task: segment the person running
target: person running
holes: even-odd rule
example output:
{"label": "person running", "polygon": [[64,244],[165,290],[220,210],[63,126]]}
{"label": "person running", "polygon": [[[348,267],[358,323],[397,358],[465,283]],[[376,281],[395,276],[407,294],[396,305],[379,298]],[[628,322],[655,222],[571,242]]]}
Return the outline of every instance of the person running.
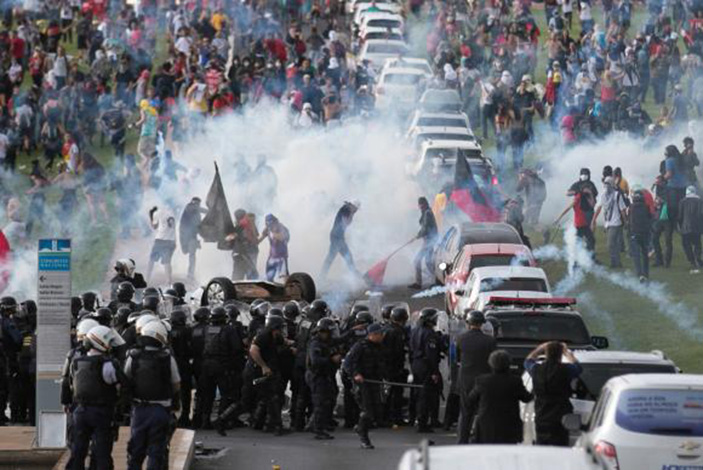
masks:
{"label": "person running", "polygon": [[326,278],[329,270],[335,258],[338,254],[343,258],[346,263],[349,270],[359,278],[361,275],[356,266],[346,241],[346,232],[360,206],[358,201],[347,202],[347,200],[339,210],[336,215],[330,235],[330,246],[321,271],[321,278]]}

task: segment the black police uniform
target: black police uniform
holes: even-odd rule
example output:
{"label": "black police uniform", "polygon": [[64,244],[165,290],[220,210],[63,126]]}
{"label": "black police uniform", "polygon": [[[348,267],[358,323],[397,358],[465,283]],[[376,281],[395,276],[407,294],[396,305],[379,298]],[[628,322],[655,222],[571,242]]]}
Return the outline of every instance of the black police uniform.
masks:
{"label": "black police uniform", "polygon": [[[131,435],[127,449],[128,453],[127,470],[141,470],[144,461],[148,456],[147,470],[162,470],[167,467],[168,444],[171,436],[171,409],[173,396],[173,382],[180,382],[180,377],[173,377],[172,364],[173,358],[167,348],[141,347],[129,352],[125,368],[125,373],[130,383],[133,403],[131,421]],[[179,374],[176,367],[175,374]]]}
{"label": "black police uniform", "polygon": [[[71,453],[72,469],[81,470],[85,468],[85,460],[90,448],[96,468],[101,469],[111,468],[111,457],[113,441],[113,429],[114,407],[117,400],[118,368],[108,356],[102,354],[92,355],[85,355],[72,359],[70,370],[71,389],[75,408],[72,413],[72,432]],[[104,373],[105,367],[114,369],[114,382],[108,383]],[[89,448],[92,440],[93,446]]]}
{"label": "black police uniform", "polygon": [[[346,356],[344,369],[351,378],[359,374],[363,376],[365,380],[382,380],[384,376],[383,365],[383,350],[382,345],[373,342],[365,338],[354,345]],[[356,429],[361,439],[363,444],[370,445],[368,433],[374,422],[381,419],[383,415],[382,389],[380,384],[364,383],[355,383],[355,391],[361,411]]]}
{"label": "black police uniform", "polygon": [[312,400],[311,391],[306,379],[306,363],[308,347],[311,341],[312,331],[317,320],[306,316],[302,319],[297,328],[296,337],[296,348],[298,352],[295,359],[293,374],[296,387],[295,411],[294,418],[292,421],[292,425],[295,430],[300,431],[304,429],[309,415],[312,410]]}
{"label": "black police uniform", "polygon": [[195,396],[195,401],[193,421],[192,425],[196,430],[202,426],[202,418],[198,413],[202,406],[202,399],[200,381],[205,343],[205,335],[208,325],[207,321],[202,321],[195,324],[192,329],[191,337],[192,359],[192,373],[193,385],[196,391]]}
{"label": "black police uniform", "polygon": [[[348,373],[346,367],[342,371],[341,377],[343,388],[343,403],[345,420],[343,425],[347,428],[353,428],[359,421],[360,409],[353,381],[353,377]],[[355,345],[364,340],[366,336],[366,329],[353,330],[354,323],[348,324],[348,329],[342,333],[340,340],[346,351],[351,351]]]}
{"label": "black police uniform", "polygon": [[425,326],[417,326],[412,330],[410,344],[412,358],[411,365],[414,383],[424,387],[418,391],[416,403],[417,409],[416,414],[419,430],[424,431],[429,430],[429,423],[433,405],[438,398],[441,379],[437,381],[433,380],[432,376],[439,376],[439,364],[441,357],[441,352],[438,335],[432,328]]}
{"label": "black police uniform", "polygon": [[22,337],[13,319],[3,314],[0,318],[0,425],[6,424],[7,420],[5,413],[9,396],[9,389],[11,369],[16,362],[16,355],[22,343]]}
{"label": "black police uniform", "polygon": [[[399,324],[391,323],[387,327],[383,342],[385,354],[387,376],[389,381],[403,383],[407,382],[408,374],[406,367],[407,339],[407,335],[405,327]],[[386,410],[388,420],[395,424],[403,424],[404,387],[392,386],[390,388]]]}
{"label": "black police uniform", "polygon": [[337,366],[331,358],[337,352],[332,339],[324,340],[317,336],[310,341],[307,352],[307,368],[306,379],[311,391],[313,406],[313,429],[319,435],[324,435],[333,418],[333,413],[337,391],[335,380]]}
{"label": "black police uniform", "polygon": [[[298,385],[295,379],[295,374],[296,352],[285,343],[279,350],[280,356],[281,372],[280,399],[282,404],[284,401],[284,394],[289,383],[291,390],[291,397],[290,418],[293,424],[296,420],[295,414],[297,408],[292,404],[296,403],[298,391]],[[286,338],[294,344],[296,343],[297,326],[295,321],[285,319],[287,335]],[[305,354],[305,351],[301,351],[300,354]]]}
{"label": "black police uniform", "polygon": [[186,427],[190,424],[191,403],[193,383],[192,360],[192,329],[187,325],[183,325],[173,324],[170,334],[170,343],[173,356],[176,361],[181,379],[181,384],[179,396],[180,402],[181,414],[179,418],[179,426]]}
{"label": "black police uniform", "polygon": [[210,427],[210,419],[217,388],[219,389],[221,397],[218,414],[235,401],[233,390],[235,383],[231,376],[234,369],[233,364],[235,357],[243,351],[243,343],[232,326],[227,324],[208,325],[205,334],[202,369],[199,379],[199,387],[201,399],[199,403],[200,409],[196,411],[205,427]]}
{"label": "black police uniform", "polygon": [[[282,425],[281,416],[280,387],[281,382],[280,363],[280,358],[279,353],[282,340],[275,337],[272,329],[264,327],[254,339],[253,344],[258,346],[262,359],[271,370],[272,374],[269,378],[256,386],[257,398],[257,405],[254,417],[254,428],[261,428],[266,420],[267,424],[267,429],[274,430],[280,429]],[[258,366],[253,366],[253,361],[249,361],[259,376],[261,371]]]}

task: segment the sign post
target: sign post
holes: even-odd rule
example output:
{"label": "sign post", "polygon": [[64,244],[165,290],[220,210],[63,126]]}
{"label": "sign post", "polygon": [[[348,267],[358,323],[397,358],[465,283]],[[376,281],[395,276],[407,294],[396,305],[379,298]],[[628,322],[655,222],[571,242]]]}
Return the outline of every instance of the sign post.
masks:
{"label": "sign post", "polygon": [[38,245],[38,298],[37,335],[37,368],[36,401],[37,433],[36,445],[40,448],[65,447],[65,419],[60,401],[61,373],[64,360],[70,348],[71,302],[71,239],[40,239]]}

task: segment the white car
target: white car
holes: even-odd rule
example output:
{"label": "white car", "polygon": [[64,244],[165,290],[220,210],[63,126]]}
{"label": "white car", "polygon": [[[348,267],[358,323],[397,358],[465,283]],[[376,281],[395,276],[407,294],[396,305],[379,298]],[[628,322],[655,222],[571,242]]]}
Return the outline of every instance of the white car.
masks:
{"label": "white car", "polygon": [[426,112],[419,110],[415,110],[409,119],[407,125],[408,128],[407,137],[413,132],[416,127],[465,127],[471,130],[471,126],[468,116],[464,113],[440,113]]}
{"label": "white car", "polygon": [[458,156],[461,155],[468,159],[473,171],[474,169],[474,163],[492,169],[493,167],[492,162],[483,155],[480,145],[473,141],[433,140],[425,140],[420,145],[420,150],[417,158],[408,165],[408,172],[411,176],[418,177],[424,175],[431,175],[438,176],[442,173],[448,173],[448,176],[452,176],[454,172],[454,168]]}
{"label": "white car", "polygon": [[428,89],[423,94],[418,103],[418,109],[429,112],[440,112],[457,113],[462,112],[463,104],[460,96],[457,90],[451,89]]}
{"label": "white car", "polygon": [[[604,385],[611,378],[628,374],[665,373],[672,374],[680,372],[676,365],[660,351],[642,352],[603,350],[575,350],[574,354],[583,369],[579,378],[572,383],[572,395],[570,400],[575,414],[581,415],[581,422],[588,422],[595,404],[600,396]],[[525,443],[533,443],[535,438],[534,419],[534,403],[521,404],[521,413],[524,424]],[[526,371],[523,375],[523,382],[527,390],[532,392],[533,388],[532,378]],[[571,433],[572,445],[581,433]]]}
{"label": "white car", "polygon": [[399,15],[402,9],[398,4],[376,2],[375,4],[376,10],[370,11],[372,7],[372,3],[365,3],[357,5],[355,8],[353,20],[353,25],[358,27],[362,22],[364,17],[372,13],[387,13],[395,15]]}
{"label": "white car", "polygon": [[409,144],[414,148],[419,148],[423,142],[428,141],[436,142],[437,141],[452,141],[475,142],[476,138],[469,128],[461,127],[415,127],[407,136]]}
{"label": "white car", "polygon": [[376,108],[381,111],[395,110],[410,111],[413,107],[417,99],[418,88],[425,79],[425,75],[420,71],[416,69],[406,69],[397,68],[388,70],[382,72],[378,80],[375,88]]}
{"label": "white car", "polygon": [[422,58],[404,57],[387,59],[383,66],[383,70],[395,68],[412,68],[420,70],[425,73],[425,74],[428,79],[433,77],[434,75],[433,71],[429,63],[426,59]]}
{"label": "white car", "polygon": [[359,27],[359,34],[363,36],[363,32],[370,27],[375,27],[397,29],[403,30],[404,24],[403,18],[398,14],[383,12],[369,12],[364,15]]}
{"label": "white car", "polygon": [[703,375],[681,374],[631,374],[610,379],[603,388],[587,426],[582,427],[579,415],[566,415],[562,423],[572,431],[582,428],[583,432],[577,443],[579,447],[592,449],[603,458],[609,470],[697,470],[703,468]]}
{"label": "white car", "polygon": [[360,44],[368,40],[391,40],[404,41],[404,38],[402,30],[395,28],[391,29],[378,27],[369,27],[361,33],[364,34],[359,37]]}
{"label": "white car", "polygon": [[457,307],[457,312],[463,312],[467,309],[475,310],[481,310],[490,303],[491,297],[528,298],[551,298],[551,288],[546,274],[543,269],[535,267],[517,266],[487,266],[473,269],[463,288],[456,291],[455,294],[458,298]]}
{"label": "white car", "polygon": [[476,445],[428,446],[424,443],[420,449],[409,450],[404,453],[398,466],[397,470],[554,470],[606,470],[600,459],[590,451],[577,448],[542,447],[507,445]]}
{"label": "white car", "polygon": [[[356,9],[370,6],[375,0],[351,0],[347,2],[345,7],[348,14],[351,15],[356,11]],[[376,0],[375,3],[378,5],[389,5],[387,4],[396,5],[400,7],[402,6],[398,4],[387,0]]]}
{"label": "white car", "polygon": [[406,54],[408,50],[408,46],[404,41],[394,40],[385,40],[380,39],[376,40],[368,40],[364,42],[358,57],[358,61],[368,60],[373,68],[379,71],[386,59]]}

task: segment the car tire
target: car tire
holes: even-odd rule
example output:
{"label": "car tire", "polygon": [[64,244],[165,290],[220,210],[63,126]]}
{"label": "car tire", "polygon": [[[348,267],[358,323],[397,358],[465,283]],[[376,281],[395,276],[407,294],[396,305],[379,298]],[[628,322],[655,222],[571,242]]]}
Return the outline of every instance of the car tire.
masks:
{"label": "car tire", "polygon": [[233,283],[229,278],[223,277],[217,277],[210,280],[203,292],[201,300],[201,305],[203,306],[224,304],[227,301],[232,300],[236,300],[237,297],[235,288]]}
{"label": "car tire", "polygon": [[292,273],[287,279],[285,283],[285,288],[294,287],[300,291],[301,300],[311,303],[316,299],[316,287],[313,279],[308,273]]}

